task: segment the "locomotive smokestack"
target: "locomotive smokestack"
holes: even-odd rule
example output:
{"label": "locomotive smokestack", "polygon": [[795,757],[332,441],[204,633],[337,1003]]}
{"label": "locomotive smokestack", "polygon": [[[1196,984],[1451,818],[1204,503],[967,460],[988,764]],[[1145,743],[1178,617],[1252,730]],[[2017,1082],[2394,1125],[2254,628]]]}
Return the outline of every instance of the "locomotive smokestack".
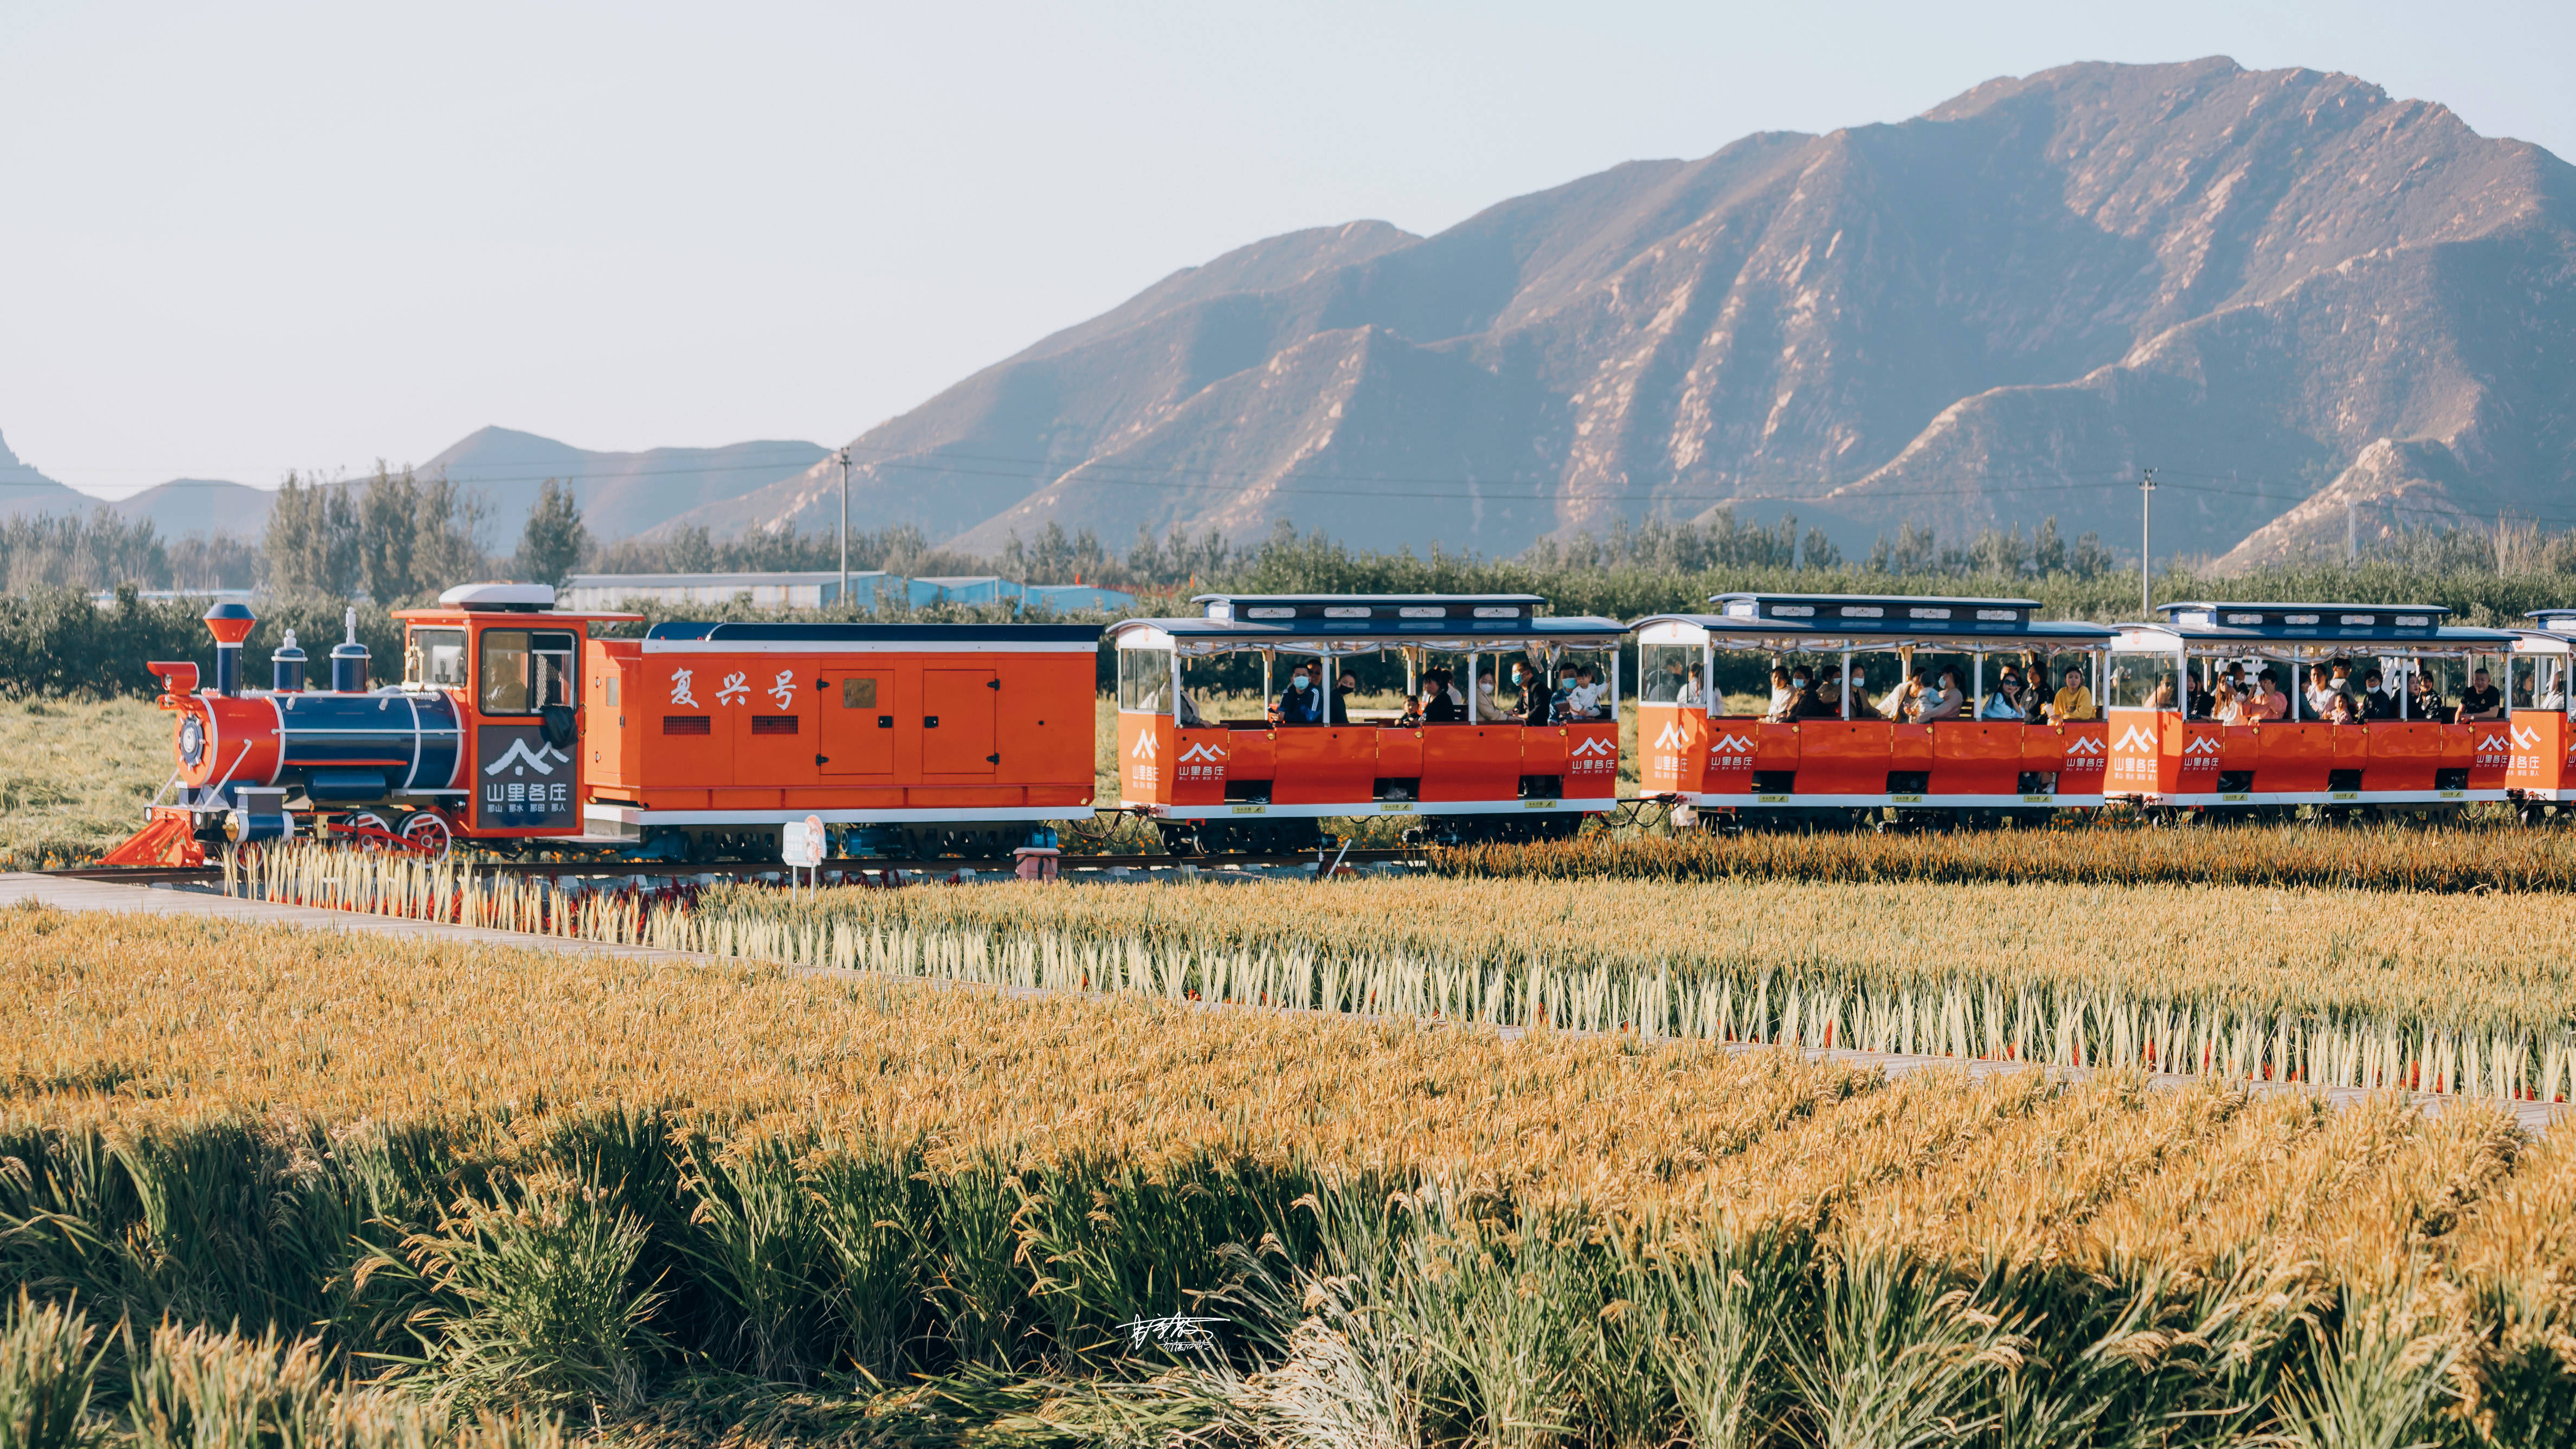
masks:
{"label": "locomotive smokestack", "polygon": [[305,689],[307,658],[298,645],[294,630],[290,629],[285,632],[283,644],[272,653],[272,690],[277,693],[300,693]]}
{"label": "locomotive smokestack", "polygon": [[335,692],[347,694],[366,693],[369,686],[370,651],[357,639],[354,607],[344,612],[346,639],[331,650],[332,687]]}
{"label": "locomotive smokestack", "polygon": [[211,607],[202,618],[216,642],[215,690],[219,695],[236,696],[240,694],[242,645],[258,621],[246,605],[235,602],[221,602]]}

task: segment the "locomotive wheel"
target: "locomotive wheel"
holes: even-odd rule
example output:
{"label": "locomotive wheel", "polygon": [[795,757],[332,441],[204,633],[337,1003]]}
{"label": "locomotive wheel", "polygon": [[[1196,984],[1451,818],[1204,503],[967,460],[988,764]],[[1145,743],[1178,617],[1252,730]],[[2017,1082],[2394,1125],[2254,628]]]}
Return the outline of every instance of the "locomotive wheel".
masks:
{"label": "locomotive wheel", "polygon": [[389,847],[397,833],[395,827],[381,814],[372,810],[361,810],[344,817],[335,828],[335,833],[347,832],[344,848],[370,852],[381,852]]}
{"label": "locomotive wheel", "polygon": [[453,830],[444,817],[435,811],[425,810],[415,813],[403,823],[400,833],[402,839],[416,851],[433,859],[443,860],[450,854],[453,846]]}

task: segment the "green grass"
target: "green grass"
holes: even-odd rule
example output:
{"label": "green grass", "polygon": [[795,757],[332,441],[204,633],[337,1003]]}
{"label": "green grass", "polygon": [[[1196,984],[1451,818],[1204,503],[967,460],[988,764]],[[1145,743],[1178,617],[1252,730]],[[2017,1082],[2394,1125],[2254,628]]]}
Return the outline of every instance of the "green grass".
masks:
{"label": "green grass", "polygon": [[143,806],[171,774],[171,716],[138,699],[26,698],[0,701],[0,869],[21,870],[90,862],[128,837],[143,824]]}

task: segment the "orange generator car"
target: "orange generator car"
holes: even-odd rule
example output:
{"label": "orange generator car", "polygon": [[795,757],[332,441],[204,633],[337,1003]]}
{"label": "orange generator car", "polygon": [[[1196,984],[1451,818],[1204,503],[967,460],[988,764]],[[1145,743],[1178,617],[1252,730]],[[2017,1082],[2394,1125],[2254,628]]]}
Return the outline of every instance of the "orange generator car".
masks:
{"label": "orange generator car", "polygon": [[[1396,816],[1419,823],[1409,834],[1439,841],[1542,838],[1576,833],[1585,817],[1617,807],[1619,758],[1618,621],[1545,616],[1539,595],[1428,595],[1200,596],[1200,617],[1125,620],[1109,627],[1117,657],[1121,808],[1151,817],[1174,852],[1306,849],[1318,843],[1323,818]],[[1201,698],[1247,685],[1256,660],[1259,696],[1223,710]]]}
{"label": "orange generator car", "polygon": [[656,624],[643,638],[590,640],[584,689],[585,822],[594,832],[651,846],[683,839],[694,856],[768,849],[780,825],[812,815],[856,834],[842,853],[1007,854],[1044,822],[1093,813],[1097,625],[786,622],[670,623]]}
{"label": "orange generator car", "polygon": [[496,846],[592,847],[631,857],[679,859],[774,855],[784,823],[818,816],[832,828],[838,853],[1001,854],[1044,839],[1044,823],[1093,812],[1097,627],[1053,624],[661,623],[639,638],[588,638],[591,624],[640,621],[640,615],[557,612],[546,585],[476,584],[447,591],[437,607],[396,611],[406,631],[401,682],[377,688],[356,635],[331,650],[330,688],[310,688],[291,632],[271,654],[272,688],[243,688],[242,652],[258,621],[244,604],[220,603],[206,617],[217,644],[213,687],[200,689],[195,662],[155,663],[162,708],[174,713],[175,772],[138,835],[105,858],[112,864],[199,865],[207,845],[316,835],[440,855],[457,839]]}

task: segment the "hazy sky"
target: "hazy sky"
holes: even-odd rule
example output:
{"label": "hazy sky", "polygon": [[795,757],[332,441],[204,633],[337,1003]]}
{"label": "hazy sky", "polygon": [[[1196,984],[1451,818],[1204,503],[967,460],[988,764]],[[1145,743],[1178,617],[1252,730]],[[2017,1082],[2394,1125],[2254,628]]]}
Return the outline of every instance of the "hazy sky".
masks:
{"label": "hazy sky", "polygon": [[1166,273],[1268,233],[1371,216],[1427,233],[1510,196],[1636,158],[1703,155],[1748,132],[1897,121],[1983,80],[2082,59],[2161,61],[2224,53],[2249,66],[2338,69],[2453,108],[2477,129],[2576,155],[2576,3],[2308,3],[1620,4],[987,5],[599,4],[0,3],[0,433],[24,460],[73,485],[114,495],[182,474],[272,485],[282,472],[419,460],[488,422],[606,450],[786,437],[838,443],[1047,332],[1105,309]]}

